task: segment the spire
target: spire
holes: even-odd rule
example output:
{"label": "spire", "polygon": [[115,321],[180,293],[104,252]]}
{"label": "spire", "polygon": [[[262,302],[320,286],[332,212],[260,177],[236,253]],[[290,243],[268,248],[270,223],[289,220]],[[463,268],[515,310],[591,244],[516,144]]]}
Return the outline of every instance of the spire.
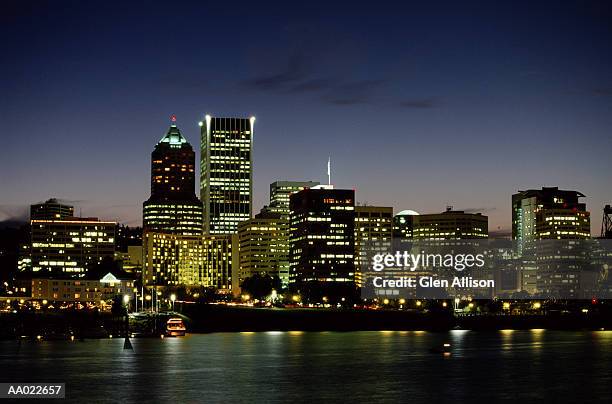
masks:
{"label": "spire", "polygon": [[189,143],[186,139],[181,133],[176,124],[176,117],[173,113],[170,118],[171,122],[170,128],[165,136],[161,139],[159,143],[168,143],[172,147],[180,148],[182,144]]}

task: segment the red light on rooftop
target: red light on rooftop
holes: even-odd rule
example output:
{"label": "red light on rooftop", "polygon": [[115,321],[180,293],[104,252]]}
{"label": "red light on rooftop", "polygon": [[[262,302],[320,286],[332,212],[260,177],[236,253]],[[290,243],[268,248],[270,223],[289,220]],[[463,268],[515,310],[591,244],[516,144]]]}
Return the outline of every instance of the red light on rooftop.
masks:
{"label": "red light on rooftop", "polygon": [[176,122],[176,117],[173,113],[173,115],[171,115],[171,122]]}

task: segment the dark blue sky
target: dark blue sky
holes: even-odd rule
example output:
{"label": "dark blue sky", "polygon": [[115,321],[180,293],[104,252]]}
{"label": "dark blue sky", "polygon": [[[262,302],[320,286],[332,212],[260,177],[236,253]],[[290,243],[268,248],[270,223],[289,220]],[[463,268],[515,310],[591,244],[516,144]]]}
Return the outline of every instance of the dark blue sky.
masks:
{"label": "dark blue sky", "polygon": [[2,46],[0,69],[0,116],[2,120],[0,158],[0,221],[24,215],[26,205],[54,196],[73,201],[87,214],[134,224],[141,222],[141,204],[149,195],[150,151],[168,128],[170,114],[177,114],[178,125],[194,147],[199,150],[199,121],[204,114],[239,116],[256,115],[254,165],[256,210],[266,201],[270,181],[286,179],[325,181],[327,156],[332,155],[333,181],[338,187],[356,188],[358,201],[426,212],[440,212],[449,204],[458,209],[474,209],[490,215],[490,230],[510,228],[510,195],[517,190],[548,185],[583,191],[593,216],[592,231],[599,232],[602,205],[612,202],[612,8],[609,2],[453,2],[363,2],[312,2],[248,2],[120,2],[4,1],[0,19]]}

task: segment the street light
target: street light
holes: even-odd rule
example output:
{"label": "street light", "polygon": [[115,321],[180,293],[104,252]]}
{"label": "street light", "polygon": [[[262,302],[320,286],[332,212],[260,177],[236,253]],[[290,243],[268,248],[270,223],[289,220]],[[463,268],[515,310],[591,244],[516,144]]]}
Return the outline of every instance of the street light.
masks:
{"label": "street light", "polygon": [[123,297],[123,301],[126,307],[126,311],[128,310],[129,306],[129,302],[130,298],[128,294],[125,294]]}
{"label": "street light", "polygon": [[176,295],[175,294],[171,294],[170,299],[172,303],[172,309],[174,312],[174,303],[176,299]]}

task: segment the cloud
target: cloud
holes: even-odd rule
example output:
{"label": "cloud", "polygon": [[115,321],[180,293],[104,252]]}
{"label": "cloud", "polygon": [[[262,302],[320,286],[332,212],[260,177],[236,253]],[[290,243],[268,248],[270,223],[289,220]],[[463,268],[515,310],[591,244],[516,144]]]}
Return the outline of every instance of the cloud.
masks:
{"label": "cloud", "polygon": [[384,80],[359,80],[357,81],[351,81],[340,83],[334,86],[326,93],[322,95],[321,99],[332,104],[341,106],[348,105],[363,104],[373,102],[375,97],[375,91],[386,83]]}
{"label": "cloud", "polygon": [[302,57],[298,55],[295,55],[289,59],[287,67],[283,70],[277,73],[258,76],[242,82],[245,87],[257,90],[270,91],[277,91],[282,90],[286,91],[287,86],[303,80],[307,77],[307,70],[306,66],[302,61]]}
{"label": "cloud", "polygon": [[[310,67],[304,61],[308,59],[299,53],[290,58],[286,67],[276,73],[257,76],[242,82],[241,85],[244,89],[281,95],[311,95],[328,104],[339,106],[348,106],[360,104],[384,104],[389,105],[389,101],[378,97],[378,90],[387,84],[388,80],[379,78],[365,79],[349,79],[345,77],[322,77],[314,73]],[[421,99],[408,99],[390,102],[404,108],[426,109],[437,107],[437,102],[432,98],[425,98]]]}
{"label": "cloud", "polygon": [[333,87],[335,82],[331,79],[327,79],[319,78],[317,79],[311,79],[298,84],[286,90],[287,93],[300,93],[317,92],[324,91]]}
{"label": "cloud", "polygon": [[591,92],[593,95],[600,96],[612,96],[612,87],[603,87],[599,88],[595,88],[591,90]]}
{"label": "cloud", "polygon": [[399,102],[398,104],[401,108],[405,108],[424,109],[433,108],[437,106],[437,104],[434,99],[430,98],[424,99],[406,99]]}
{"label": "cloud", "polygon": [[27,222],[29,219],[29,207],[20,205],[0,205],[0,222]]}

